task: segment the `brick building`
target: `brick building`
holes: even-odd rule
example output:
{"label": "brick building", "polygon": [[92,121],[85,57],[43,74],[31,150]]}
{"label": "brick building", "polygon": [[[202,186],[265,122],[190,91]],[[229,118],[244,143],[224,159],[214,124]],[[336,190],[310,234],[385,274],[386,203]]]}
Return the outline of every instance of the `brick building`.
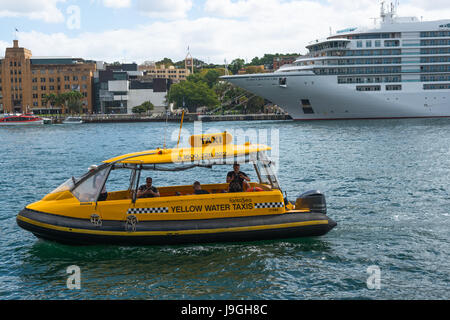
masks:
{"label": "brick building", "polygon": [[82,93],[83,112],[92,112],[93,101],[92,84],[93,75],[96,69],[96,63],[93,61],[87,61],[79,58],[63,57],[32,57],[31,51],[25,48],[19,47],[18,40],[14,40],[12,48],[6,48],[5,57],[0,60],[0,112],[10,113],[17,112],[22,113],[34,111],[36,114],[49,113],[63,113],[67,112],[63,106],[52,106],[48,103],[45,103],[45,96],[52,93],[57,94],[72,91],[78,91]]}

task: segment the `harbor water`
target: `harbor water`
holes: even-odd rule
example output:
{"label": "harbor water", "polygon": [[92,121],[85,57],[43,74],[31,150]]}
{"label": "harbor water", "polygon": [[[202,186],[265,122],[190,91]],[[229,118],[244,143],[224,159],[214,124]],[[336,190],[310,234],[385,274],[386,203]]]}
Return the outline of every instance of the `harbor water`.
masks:
{"label": "harbor water", "polygon": [[[201,124],[204,131],[226,131],[250,134],[256,132],[258,139],[265,136],[277,161],[279,181],[290,202],[303,192],[314,189],[322,191],[326,196],[328,215],[338,223],[337,227],[323,237],[243,243],[224,243],[193,245],[125,247],[117,246],[68,246],[38,239],[16,225],[16,214],[28,204],[38,200],[72,176],[79,176],[87,171],[88,166],[122,154],[176,144],[179,123],[116,123],[0,128],[0,238],[0,299],[245,299],[291,300],[312,299],[450,299],[450,119],[411,119],[399,120],[299,122],[285,121],[212,122]],[[197,169],[176,173],[150,172],[155,187],[175,184],[190,184],[196,180],[205,183],[223,182],[232,166],[219,166],[212,169]],[[68,289],[68,266],[79,266],[81,280],[79,289]],[[182,128],[192,135],[197,124],[188,123]],[[250,165],[243,165],[241,169],[257,179]]]}

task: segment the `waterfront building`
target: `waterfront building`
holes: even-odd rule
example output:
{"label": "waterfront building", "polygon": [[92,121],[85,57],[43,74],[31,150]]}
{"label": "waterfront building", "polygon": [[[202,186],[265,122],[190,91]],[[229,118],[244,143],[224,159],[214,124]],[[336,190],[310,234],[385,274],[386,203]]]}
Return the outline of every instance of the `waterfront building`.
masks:
{"label": "waterfront building", "polygon": [[153,64],[138,67],[140,71],[142,71],[144,76],[149,79],[158,79],[156,78],[165,79],[169,79],[173,81],[171,82],[177,83],[186,80],[187,76],[191,75],[191,71],[187,68],[177,68],[174,66],[169,66],[167,67],[163,64],[159,65]]}
{"label": "waterfront building", "polygon": [[149,78],[144,76],[144,72],[138,70],[138,65],[134,63],[132,64],[101,65],[99,70],[94,74],[94,96],[95,112],[99,113],[114,114],[131,114],[133,108],[140,105],[145,102],[150,101],[155,107],[152,113],[163,113],[166,107],[166,96],[171,84],[171,79],[161,78]]}
{"label": "waterfront building", "polygon": [[285,56],[278,56],[273,58],[273,70],[277,70],[282,66],[287,64],[291,64],[295,62],[298,57],[298,55],[287,55]]}
{"label": "waterfront building", "polygon": [[46,100],[45,96],[53,93],[57,95],[64,92],[75,91],[81,92],[83,96],[82,103],[82,112],[87,113],[92,112],[92,76],[96,69],[96,63],[93,61],[85,60],[80,58],[64,57],[33,57],[32,52],[28,49],[20,47],[18,40],[14,40],[12,48],[6,48],[5,57],[0,60],[0,112],[11,113],[15,112],[20,113],[33,112],[37,114],[60,113],[64,113],[68,111],[64,106],[57,106],[51,105]]}

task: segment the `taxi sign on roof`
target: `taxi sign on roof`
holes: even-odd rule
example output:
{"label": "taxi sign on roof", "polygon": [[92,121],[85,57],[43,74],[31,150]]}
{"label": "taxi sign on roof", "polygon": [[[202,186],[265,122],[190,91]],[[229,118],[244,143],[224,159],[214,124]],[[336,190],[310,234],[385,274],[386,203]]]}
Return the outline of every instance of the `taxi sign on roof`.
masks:
{"label": "taxi sign on roof", "polygon": [[230,144],[233,140],[233,138],[231,134],[226,132],[220,133],[195,135],[190,136],[189,142],[192,147],[204,147],[210,145],[223,145]]}

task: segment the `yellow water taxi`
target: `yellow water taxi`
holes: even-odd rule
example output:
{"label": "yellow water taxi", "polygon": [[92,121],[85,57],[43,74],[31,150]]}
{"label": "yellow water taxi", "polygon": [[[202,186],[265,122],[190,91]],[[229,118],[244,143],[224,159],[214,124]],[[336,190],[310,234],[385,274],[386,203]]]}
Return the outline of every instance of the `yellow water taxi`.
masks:
{"label": "yellow water taxi", "polygon": [[[40,238],[74,245],[98,244],[141,245],[244,241],[320,236],[325,234],[337,224],[327,216],[325,198],[319,191],[307,192],[297,198],[293,205],[283,195],[273,169],[273,164],[265,152],[271,149],[267,145],[247,143],[240,145],[233,144],[231,133],[224,133],[190,136],[190,147],[168,149],[164,148],[122,155],[105,161],[78,178],[71,178],[41,200],[27,206],[17,216],[17,224]],[[199,168],[206,170],[214,166],[239,164],[253,164],[258,181],[243,183],[241,192],[229,189],[231,183],[222,182],[202,185],[202,194],[195,194],[192,185],[163,186],[151,192],[152,197],[141,197],[145,171],[152,170],[170,172]],[[119,172],[126,175],[128,188],[116,191],[105,189],[107,183]]]}

